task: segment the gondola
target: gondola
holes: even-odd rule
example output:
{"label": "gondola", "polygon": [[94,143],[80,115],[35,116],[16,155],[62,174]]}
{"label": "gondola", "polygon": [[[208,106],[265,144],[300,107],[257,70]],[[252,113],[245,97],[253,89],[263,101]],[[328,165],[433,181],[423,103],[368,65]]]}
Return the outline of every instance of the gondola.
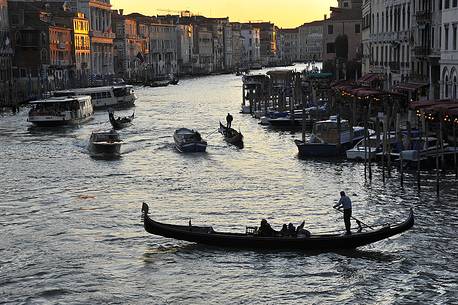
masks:
{"label": "gondola", "polygon": [[218,130],[219,134],[220,132],[224,137],[225,141],[238,147],[239,148],[243,148],[244,146],[243,140],[243,136],[241,132],[239,132],[232,128],[228,128],[225,126],[220,122],[220,126]]}
{"label": "gondola", "polygon": [[174,225],[157,222],[148,216],[149,206],[143,202],[142,210],[142,214],[145,230],[152,234],[174,239],[220,247],[239,249],[252,249],[289,250],[314,251],[328,251],[346,249],[353,249],[374,243],[402,233],[406,231],[412,227],[414,223],[414,216],[412,208],[407,219],[401,223],[390,225],[386,225],[378,229],[373,229],[366,232],[355,232],[349,235],[341,234],[312,234],[308,237],[276,236],[258,236],[255,229],[248,227],[245,233],[233,233],[217,232],[210,226],[197,226],[191,225],[191,221],[186,225]]}
{"label": "gondola", "polygon": [[109,119],[111,124],[115,130],[120,130],[127,127],[132,125],[132,122],[134,118],[135,114],[135,111],[131,116],[127,117],[121,117],[115,118],[113,112],[110,112],[109,115]]}

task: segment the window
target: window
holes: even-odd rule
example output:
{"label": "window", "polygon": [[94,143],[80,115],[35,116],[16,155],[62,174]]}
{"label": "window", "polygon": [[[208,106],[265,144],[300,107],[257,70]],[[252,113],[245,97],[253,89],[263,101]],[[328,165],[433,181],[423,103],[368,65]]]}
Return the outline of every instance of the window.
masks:
{"label": "window", "polygon": [[346,9],[348,6],[348,2],[344,2],[343,5]]}
{"label": "window", "polygon": [[452,44],[453,42],[452,49],[455,50],[457,49],[457,27],[455,24],[453,27],[453,37]]}
{"label": "window", "polygon": [[333,53],[335,53],[335,44],[333,43],[327,43],[327,52],[328,54]]}
{"label": "window", "polygon": [[355,33],[360,33],[360,24],[355,24]]}
{"label": "window", "polygon": [[448,27],[444,27],[445,35],[444,34],[445,38],[445,50],[448,50],[449,44],[449,29]]}
{"label": "window", "polygon": [[457,0],[453,0],[452,5],[452,7],[457,7],[458,1]]}
{"label": "window", "polygon": [[328,25],[328,34],[333,34],[333,25]]}
{"label": "window", "polygon": [[445,0],[444,3],[444,9],[449,9],[450,5],[450,0]]}

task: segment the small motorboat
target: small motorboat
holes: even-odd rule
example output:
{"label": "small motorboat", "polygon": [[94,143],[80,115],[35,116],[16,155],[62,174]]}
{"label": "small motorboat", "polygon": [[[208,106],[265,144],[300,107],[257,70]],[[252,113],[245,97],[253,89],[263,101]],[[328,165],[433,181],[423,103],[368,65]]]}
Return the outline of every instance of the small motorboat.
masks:
{"label": "small motorboat", "polygon": [[127,127],[132,125],[132,122],[135,116],[135,111],[131,116],[127,117],[120,117],[116,118],[114,117],[114,113],[115,112],[111,111],[109,113],[109,119],[112,126],[115,130],[120,130]]}
{"label": "small motorboat", "polygon": [[174,137],[175,146],[178,151],[187,153],[196,152],[206,152],[207,142],[203,140],[199,132],[191,129],[185,128],[181,128],[176,130],[173,137]]}
{"label": "small motorboat", "polygon": [[244,147],[243,138],[243,137],[242,133],[232,128],[228,128],[225,126],[220,122],[220,126],[218,130],[218,132],[222,134],[224,137],[225,141],[240,148],[240,149]]}
{"label": "small motorboat", "polygon": [[[348,120],[341,120],[340,133],[339,135],[338,128],[337,116],[331,116],[328,120],[320,121],[314,123],[312,136],[308,141],[294,140],[298,148],[300,157],[336,157],[345,154],[346,150],[351,149],[356,143],[364,138],[364,128],[358,126],[354,127],[350,127]],[[369,134],[372,135],[373,131],[369,129]]]}
{"label": "small motorboat", "polygon": [[170,238],[209,245],[237,249],[252,249],[259,250],[263,249],[278,250],[323,251],[328,251],[346,249],[353,249],[374,243],[402,233],[411,228],[414,224],[414,215],[411,208],[408,218],[402,222],[396,224],[379,226],[379,228],[372,226],[370,230],[364,232],[360,230],[347,235],[339,233],[333,234],[318,234],[287,236],[278,235],[270,236],[266,236],[259,234],[259,230],[255,227],[247,227],[245,233],[239,233],[217,232],[210,226],[197,226],[191,225],[191,221],[186,225],[174,225],[157,222],[148,216],[149,206],[143,202],[142,210],[142,214],[145,230],[149,233],[165,237]]}
{"label": "small motorboat", "polygon": [[88,149],[91,156],[95,158],[110,159],[115,159],[121,157],[121,147],[122,141],[118,133],[114,130],[112,130],[103,132],[97,131],[92,132],[89,142]]}

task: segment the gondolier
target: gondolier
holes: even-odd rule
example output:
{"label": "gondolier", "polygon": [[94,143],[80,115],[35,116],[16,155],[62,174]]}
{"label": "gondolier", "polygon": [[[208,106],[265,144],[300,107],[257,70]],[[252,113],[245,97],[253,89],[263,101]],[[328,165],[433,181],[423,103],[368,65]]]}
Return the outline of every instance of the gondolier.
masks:
{"label": "gondolier", "polygon": [[233,120],[233,117],[229,112],[226,117],[227,125],[228,130],[230,127],[231,129],[231,124]]}
{"label": "gondolier", "polygon": [[346,229],[346,234],[351,234],[351,226],[350,219],[352,215],[352,204],[351,199],[347,196],[346,195],[344,191],[340,192],[341,197],[339,201],[335,206],[334,204],[334,208],[340,209],[342,206],[344,213],[344,221]]}

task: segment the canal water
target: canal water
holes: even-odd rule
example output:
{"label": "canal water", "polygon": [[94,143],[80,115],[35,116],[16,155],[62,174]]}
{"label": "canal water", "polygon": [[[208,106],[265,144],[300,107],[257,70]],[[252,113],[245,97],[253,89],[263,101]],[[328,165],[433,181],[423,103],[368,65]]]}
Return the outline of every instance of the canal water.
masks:
{"label": "canal water", "polygon": [[[5,115],[0,118],[0,303],[15,304],[332,304],[457,304],[457,262],[458,186],[451,172],[442,177],[441,200],[435,198],[434,173],[423,173],[423,191],[417,193],[414,173],[407,173],[404,190],[400,186],[398,171],[394,169],[384,185],[380,168],[375,167],[373,181],[369,185],[364,179],[364,164],[341,160],[326,161],[300,160],[293,141],[301,135],[270,130],[248,115],[240,115],[242,78],[233,74],[182,80],[179,85],[162,88],[137,88],[138,99],[133,126],[120,132],[124,141],[121,159],[114,161],[94,160],[87,154],[86,145],[92,130],[109,128],[107,112],[97,112],[94,120],[78,128],[43,130],[31,128],[27,121],[27,108],[14,116]],[[402,235],[357,250],[334,253],[315,253],[231,250],[202,246],[151,235],[144,231],[141,221],[141,203],[148,202],[152,216],[160,221],[181,224],[209,224],[216,230],[243,232],[246,226],[256,226],[265,217],[277,230],[284,223],[305,221],[307,229],[314,233],[344,230],[342,216],[331,208],[344,189],[353,200],[355,216],[367,223],[397,222],[406,219],[410,207],[414,208],[416,219],[415,228]],[[172,134],[179,127],[197,128],[209,144],[206,154],[181,154],[174,150]],[[216,131],[228,112],[234,115],[233,127],[241,130],[245,137],[245,148],[241,150],[227,145]],[[131,114],[131,110],[116,114]]]}

